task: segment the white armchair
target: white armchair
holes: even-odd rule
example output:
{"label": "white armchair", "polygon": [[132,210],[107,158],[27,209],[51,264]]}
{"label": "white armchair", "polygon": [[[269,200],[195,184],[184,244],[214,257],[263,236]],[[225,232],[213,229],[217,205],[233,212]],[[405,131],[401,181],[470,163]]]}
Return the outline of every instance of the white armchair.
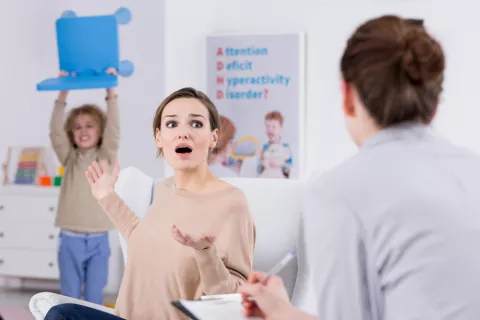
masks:
{"label": "white armchair", "polygon": [[[224,180],[241,189],[246,196],[255,221],[257,234],[254,261],[254,269],[267,271],[288,252],[297,246],[297,232],[300,218],[302,185],[300,181],[292,180],[262,179],[230,178]],[[121,170],[115,189],[120,196],[139,217],[144,217],[153,199],[153,192],[156,181],[136,168],[131,167]],[[29,307],[36,320],[43,320],[50,308],[56,305],[66,303],[74,303],[84,305],[112,313],[113,309],[79,300],[48,292],[43,292],[35,295],[31,298]],[[304,294],[304,287],[299,293],[295,286],[297,275],[297,263],[292,263],[279,274],[285,282],[288,292],[294,303],[297,299],[293,296]],[[127,248],[125,240],[120,236],[120,240],[125,262],[127,257]]]}

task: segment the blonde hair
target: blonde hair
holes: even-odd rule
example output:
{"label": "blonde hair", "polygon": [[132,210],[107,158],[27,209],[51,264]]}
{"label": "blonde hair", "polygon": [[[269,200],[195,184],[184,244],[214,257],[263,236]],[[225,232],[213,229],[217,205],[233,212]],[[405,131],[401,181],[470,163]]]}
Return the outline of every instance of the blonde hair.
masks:
{"label": "blonde hair", "polygon": [[228,118],[224,116],[220,115],[219,136],[219,138],[215,148],[212,151],[213,154],[218,154],[222,152],[230,141],[235,137],[236,132],[236,128],[232,121]]}
{"label": "blonde hair", "polygon": [[75,124],[75,120],[78,116],[83,115],[88,115],[92,117],[99,127],[100,137],[98,144],[101,147],[103,135],[106,123],[106,115],[97,105],[91,104],[85,104],[81,106],[73,109],[69,113],[65,122],[64,129],[66,133],[70,143],[74,148],[78,147],[74,140],[74,136],[73,132]]}

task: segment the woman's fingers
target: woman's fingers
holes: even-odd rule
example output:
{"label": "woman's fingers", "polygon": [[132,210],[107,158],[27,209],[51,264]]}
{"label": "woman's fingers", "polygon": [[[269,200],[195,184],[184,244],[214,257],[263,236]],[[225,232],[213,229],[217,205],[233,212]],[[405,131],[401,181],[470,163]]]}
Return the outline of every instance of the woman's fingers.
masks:
{"label": "woman's fingers", "polygon": [[92,179],[94,183],[99,179],[99,177],[94,167],[92,166],[94,165],[90,165],[88,168],[88,170],[89,174]]}
{"label": "woman's fingers", "polygon": [[102,173],[108,173],[110,171],[109,168],[108,164],[106,160],[101,160],[100,162],[100,166],[99,166],[101,169]]}
{"label": "woman's fingers", "polygon": [[253,297],[257,295],[263,291],[264,287],[263,285],[259,284],[245,284],[247,285],[243,285],[238,288],[238,292],[242,294],[242,295],[246,295],[248,297],[252,296]]}
{"label": "woman's fingers", "polygon": [[97,175],[97,179],[99,179],[103,174],[103,173],[98,163],[96,161],[92,163],[92,166],[96,175]]}
{"label": "woman's fingers", "polygon": [[268,275],[264,272],[261,272],[255,271],[251,273],[248,279],[248,283],[256,283],[261,281]]}
{"label": "woman's fingers", "polygon": [[85,170],[85,175],[90,185],[93,185],[95,182],[92,177],[88,169],[86,172]]}
{"label": "woman's fingers", "polygon": [[120,165],[118,160],[116,160],[113,168],[112,175],[114,177],[118,177],[120,169]]}

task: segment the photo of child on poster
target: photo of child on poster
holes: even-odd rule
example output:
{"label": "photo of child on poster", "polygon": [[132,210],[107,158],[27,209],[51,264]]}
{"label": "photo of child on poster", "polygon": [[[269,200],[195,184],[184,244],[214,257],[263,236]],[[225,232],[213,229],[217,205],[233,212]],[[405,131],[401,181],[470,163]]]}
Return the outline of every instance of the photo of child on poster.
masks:
{"label": "photo of child on poster", "polygon": [[253,35],[211,36],[207,38],[207,67],[208,93],[216,105],[221,115],[219,141],[217,147],[212,151],[209,162],[211,170],[219,177],[236,177],[282,179],[299,179],[301,159],[300,148],[303,127],[302,123],[303,107],[301,101],[303,65],[302,58],[303,37],[299,34],[288,34],[286,35]]}

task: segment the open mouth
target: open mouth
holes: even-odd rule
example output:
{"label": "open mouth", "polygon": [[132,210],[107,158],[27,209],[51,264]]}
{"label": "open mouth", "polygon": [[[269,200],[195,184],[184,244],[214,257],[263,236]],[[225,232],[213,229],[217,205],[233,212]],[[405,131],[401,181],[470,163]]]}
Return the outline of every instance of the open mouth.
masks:
{"label": "open mouth", "polygon": [[175,149],[176,153],[183,154],[187,154],[192,152],[192,148],[191,148],[188,146],[180,146]]}

